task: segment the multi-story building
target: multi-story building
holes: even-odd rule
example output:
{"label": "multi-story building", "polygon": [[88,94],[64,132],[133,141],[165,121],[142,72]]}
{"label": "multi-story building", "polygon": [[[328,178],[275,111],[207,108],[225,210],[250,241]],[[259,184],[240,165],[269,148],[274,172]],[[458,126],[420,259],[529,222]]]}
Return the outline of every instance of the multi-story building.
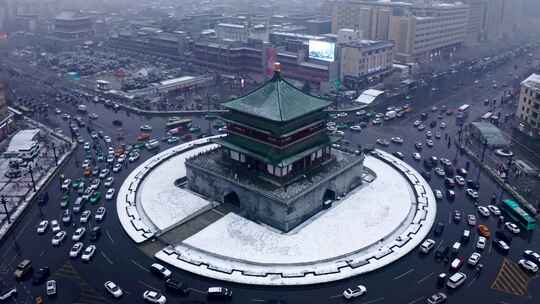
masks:
{"label": "multi-story building", "polygon": [[465,4],[469,5],[469,13],[467,27],[467,34],[466,38],[468,42],[477,42],[484,39],[485,31],[486,16],[488,0],[462,0]]}
{"label": "multi-story building", "polygon": [[93,27],[93,21],[90,17],[77,12],[69,12],[65,11],[67,12],[63,12],[54,18],[54,26],[53,35],[60,39],[75,40],[88,38],[92,36],[94,32]]}
{"label": "multi-story building", "polygon": [[484,27],[483,31],[484,33],[483,39],[492,40],[498,40],[504,38],[511,38],[513,34],[517,32],[520,26],[522,15],[523,17],[523,7],[524,3],[523,0],[487,0]]}
{"label": "multi-story building", "polygon": [[0,82],[0,141],[4,139],[14,130],[14,126],[13,115],[9,112],[8,108],[7,99],[7,84],[1,81]]}
{"label": "multi-story building", "polygon": [[540,74],[532,74],[521,83],[521,88],[518,107],[516,113],[516,117],[519,122],[519,130],[532,137],[540,140]]}
{"label": "multi-story building", "polygon": [[416,6],[411,9],[412,14],[395,15],[390,18],[390,22],[389,39],[394,41],[396,45],[396,50],[395,55],[396,59],[403,62],[418,61],[426,60],[447,50],[453,50],[462,45],[465,40],[468,22],[469,6],[461,3],[439,3],[435,4],[422,6]]}
{"label": "multi-story building", "polygon": [[166,57],[172,59],[181,59],[184,52],[189,46],[190,40],[185,32],[178,31],[174,32],[161,32],[150,35],[140,35],[133,33],[124,32],[110,38],[108,42],[110,47],[128,50],[157,56]]}
{"label": "multi-story building", "polygon": [[245,25],[238,24],[222,23],[217,24],[215,29],[217,37],[222,40],[230,40],[246,42],[249,37],[249,28]]}
{"label": "multi-story building", "polygon": [[387,41],[378,41],[363,40],[359,41],[343,43],[339,45],[340,53],[340,80],[349,87],[355,87],[348,83],[367,83],[370,81],[380,78],[391,72],[393,65],[393,56],[394,46],[393,42]]}

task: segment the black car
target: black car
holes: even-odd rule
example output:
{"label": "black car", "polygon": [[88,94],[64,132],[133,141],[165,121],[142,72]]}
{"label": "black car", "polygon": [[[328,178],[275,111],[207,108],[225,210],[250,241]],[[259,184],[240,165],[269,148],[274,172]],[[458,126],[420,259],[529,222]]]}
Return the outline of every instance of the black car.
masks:
{"label": "black car", "polygon": [[93,241],[97,241],[101,234],[101,228],[100,226],[96,226],[94,227],[93,227],[90,233],[90,240]]}
{"label": "black car", "polygon": [[508,254],[509,250],[510,250],[510,246],[506,242],[501,239],[496,239],[492,242],[494,242],[495,248],[496,248],[503,254]]}
{"label": "black car", "polygon": [[439,261],[442,260],[447,257],[450,252],[450,247],[448,246],[447,245],[444,249],[440,248],[435,251],[435,259]]}
{"label": "black car", "polygon": [[511,244],[512,240],[512,236],[507,232],[503,230],[497,230],[495,233],[495,234],[497,238],[502,240],[508,244]]}
{"label": "black car", "polygon": [[454,188],[455,186],[455,182],[453,178],[445,178],[445,186],[448,188]]}
{"label": "black car", "polygon": [[226,288],[222,287],[209,287],[207,293],[208,298],[215,299],[230,299],[232,296],[232,291]]}
{"label": "black car", "polygon": [[174,293],[182,295],[187,295],[189,294],[189,290],[184,283],[171,278],[170,278],[166,280],[165,285],[166,289]]}
{"label": "black car", "polygon": [[440,222],[438,222],[436,227],[434,231],[434,233],[436,236],[440,236],[443,232],[445,227],[444,223]]}
{"label": "black car", "polygon": [[33,276],[32,283],[34,285],[38,285],[44,283],[46,279],[50,276],[50,269],[47,267],[43,267],[36,271]]}
{"label": "black car", "polygon": [[471,179],[468,179],[466,182],[468,188],[470,188],[477,191],[478,189],[479,191],[479,184]]}

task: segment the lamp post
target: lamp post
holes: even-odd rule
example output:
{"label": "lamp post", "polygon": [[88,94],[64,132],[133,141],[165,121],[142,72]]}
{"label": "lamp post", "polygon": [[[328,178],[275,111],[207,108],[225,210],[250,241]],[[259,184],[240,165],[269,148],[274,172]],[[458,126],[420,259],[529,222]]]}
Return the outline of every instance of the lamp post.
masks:
{"label": "lamp post", "polygon": [[11,223],[9,211],[7,208],[7,202],[4,195],[2,195],[0,203],[1,202],[3,204],[5,211],[5,215],[6,213],[8,223]]}
{"label": "lamp post", "polygon": [[[486,149],[488,144],[487,139],[483,138],[482,141],[482,147],[481,158],[480,160],[481,164],[484,162],[485,154]],[[481,169],[481,165],[479,165],[478,170],[477,181],[478,186],[479,184]]]}
{"label": "lamp post", "polygon": [[28,172],[30,175],[31,179],[34,192],[37,192],[35,184],[35,181],[33,175],[33,169],[31,164],[29,164],[29,167]]}
{"label": "lamp post", "polygon": [[56,152],[56,147],[54,142],[52,142],[52,146],[53,154],[55,161],[55,165],[58,165],[58,160]]}

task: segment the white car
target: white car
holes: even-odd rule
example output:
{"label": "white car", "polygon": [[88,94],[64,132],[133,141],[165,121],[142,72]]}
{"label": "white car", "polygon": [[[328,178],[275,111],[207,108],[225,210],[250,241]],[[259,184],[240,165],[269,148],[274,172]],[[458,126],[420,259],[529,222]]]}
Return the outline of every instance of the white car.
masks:
{"label": "white car", "polygon": [[81,259],[84,261],[90,261],[91,259],[94,255],[96,250],[96,246],[94,245],[90,245],[86,247],[82,254]]}
{"label": "white car", "polygon": [[55,280],[50,280],[46,282],[46,293],[48,296],[52,296],[56,294],[57,291],[56,282]]}
{"label": "white car", "polygon": [[357,125],[354,125],[350,127],[350,130],[359,132],[360,131],[362,130],[361,126]]}
{"label": "white car", "polygon": [[524,259],[520,259],[518,262],[518,264],[526,270],[530,272],[534,273],[538,272],[538,265],[535,263],[529,260]]}
{"label": "white car", "polygon": [[349,288],[344,291],[343,290],[343,295],[346,299],[350,299],[358,297],[367,293],[367,289],[366,287],[362,285],[358,285],[358,286],[351,288]]}
{"label": "white car", "polygon": [[115,189],[113,188],[109,188],[106,193],[106,200],[112,200],[115,194]]}
{"label": "white car", "polygon": [[473,199],[477,199],[479,196],[478,192],[470,188],[466,189],[466,194]]}
{"label": "white car", "polygon": [[427,239],[420,245],[420,249],[422,253],[427,254],[428,254],[435,245],[436,242],[432,239]]}
{"label": "white car", "polygon": [[520,228],[515,224],[511,222],[507,222],[506,221],[505,226],[508,230],[514,234],[519,234],[520,232]]}
{"label": "white car", "polygon": [[53,246],[54,245],[56,246],[60,245],[65,238],[67,234],[66,231],[61,231],[57,233],[56,233],[51,242]]}
{"label": "white car", "polygon": [[459,186],[464,186],[465,184],[465,180],[462,176],[456,175],[454,178],[456,182]]}
{"label": "white car", "polygon": [[492,214],[496,216],[497,216],[501,215],[501,211],[500,210],[497,206],[493,205],[488,205],[487,207]]}
{"label": "white car", "polygon": [[53,220],[50,222],[51,226],[52,232],[55,233],[59,232],[61,229],[59,224],[57,220]]}
{"label": "white car", "polygon": [[104,286],[107,291],[108,292],[115,298],[119,298],[123,295],[123,291],[122,290],[118,285],[111,281],[108,281],[104,283]]}
{"label": "white car", "polygon": [[106,178],[104,182],[104,186],[107,187],[113,186],[112,185],[114,182],[114,178],[111,176],[110,176]]}
{"label": "white car", "polygon": [[413,159],[416,160],[421,160],[421,155],[418,153],[413,153]]}
{"label": "white car", "polygon": [[107,176],[110,172],[109,169],[104,168],[104,169],[101,170],[99,174],[99,178],[103,179],[107,177]]}
{"label": "white car", "polygon": [[458,272],[449,277],[449,278],[446,285],[450,288],[454,289],[457,288],[463,284],[463,283],[467,278],[466,274],[461,272]]}
{"label": "white car", "polygon": [[415,126],[413,127],[417,127],[422,124],[422,121],[418,120],[416,120],[413,125]]}
{"label": "white car", "polygon": [[114,156],[115,155],[109,155],[107,158],[106,162],[109,163],[113,163],[115,159]]}
{"label": "white car", "polygon": [[81,239],[84,235],[86,231],[86,228],[84,227],[80,227],[76,229],[72,237],[72,240],[77,242],[78,241],[82,240]]}
{"label": "white car", "polygon": [[80,219],[80,223],[87,223],[91,215],[91,211],[90,210],[86,210],[82,212]]}
{"label": "white car", "polygon": [[61,187],[62,190],[69,190],[69,188],[71,184],[71,179],[68,178],[64,180]]}
{"label": "white car", "polygon": [[447,125],[445,122],[441,122],[440,124],[440,128],[442,129],[446,128],[446,124]]}
{"label": "white car", "polygon": [[84,245],[83,244],[82,242],[76,242],[72,247],[69,253],[69,255],[71,258],[75,258],[78,257],[78,256],[82,250]]}
{"label": "white car", "polygon": [[441,200],[443,197],[443,195],[441,191],[439,190],[435,190],[434,193],[437,200]]}
{"label": "white car", "polygon": [[106,135],[106,136],[103,137],[103,138],[106,144],[107,143],[111,143],[112,139],[111,141],[111,137]]}
{"label": "white car", "polygon": [[166,297],[162,294],[158,292],[154,291],[146,290],[143,294],[143,299],[146,301],[150,303],[165,304],[166,302]]}
{"label": "white car", "polygon": [[391,140],[393,143],[400,144],[401,144],[405,141],[402,138],[398,137],[392,137]]}
{"label": "white car", "polygon": [[46,220],[44,220],[40,222],[37,228],[37,233],[40,234],[44,234],[47,230],[49,222]]}
{"label": "white car", "polygon": [[479,249],[484,249],[486,245],[486,243],[487,241],[485,237],[481,236],[479,236],[476,244],[476,248]]}
{"label": "white car", "polygon": [[480,214],[485,217],[489,217],[490,215],[489,209],[484,206],[478,206],[478,208],[477,209]]}
{"label": "white car", "polygon": [[96,210],[95,219],[97,221],[102,221],[104,218],[106,212],[106,208],[102,206]]}
{"label": "white car", "polygon": [[84,169],[90,166],[90,161],[89,159],[85,159],[82,164],[82,168]]}
{"label": "white car", "polygon": [[117,173],[118,172],[120,171],[122,167],[121,164],[117,163],[118,164],[115,164],[113,168],[113,172]]}
{"label": "white car", "polygon": [[468,262],[469,265],[474,266],[478,263],[481,257],[481,254],[476,252],[472,253],[467,262]]}

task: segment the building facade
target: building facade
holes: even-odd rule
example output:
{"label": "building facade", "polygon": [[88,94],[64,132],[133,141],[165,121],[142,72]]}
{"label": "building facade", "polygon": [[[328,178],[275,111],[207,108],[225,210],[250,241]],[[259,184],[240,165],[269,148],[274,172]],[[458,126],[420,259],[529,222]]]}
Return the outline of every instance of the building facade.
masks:
{"label": "building facade", "polygon": [[511,38],[513,34],[517,33],[520,27],[523,14],[524,4],[523,0],[488,0],[486,6],[485,20],[483,31],[484,35],[482,38],[493,41],[505,38]]}
{"label": "building facade", "polygon": [[394,44],[389,41],[377,41],[363,40],[361,41],[344,43],[339,45],[340,51],[340,80],[343,82],[368,82],[376,78],[381,78],[386,74],[390,73],[393,67],[394,53]]}
{"label": "building facade", "polygon": [[519,130],[531,137],[538,139],[540,139],[540,74],[532,74],[521,83],[521,87],[518,106],[516,113],[516,117],[519,122]]}
{"label": "building facade", "polygon": [[7,97],[7,84],[1,81],[0,82],[0,141],[5,139],[14,129],[14,124],[13,115],[9,112],[8,108]]}
{"label": "building facade", "polygon": [[247,26],[238,24],[222,23],[217,24],[215,29],[217,37],[222,40],[229,40],[247,42],[249,35],[249,30]]}
{"label": "building facade", "polygon": [[464,42],[466,37],[468,22],[469,6],[461,3],[455,3],[445,4],[437,4],[421,7],[414,7],[413,11],[415,15],[409,14],[391,17],[390,22],[389,39],[394,41],[396,46],[395,56],[398,61],[407,62],[429,60],[431,57],[440,55],[441,52],[450,51],[461,46]]}

